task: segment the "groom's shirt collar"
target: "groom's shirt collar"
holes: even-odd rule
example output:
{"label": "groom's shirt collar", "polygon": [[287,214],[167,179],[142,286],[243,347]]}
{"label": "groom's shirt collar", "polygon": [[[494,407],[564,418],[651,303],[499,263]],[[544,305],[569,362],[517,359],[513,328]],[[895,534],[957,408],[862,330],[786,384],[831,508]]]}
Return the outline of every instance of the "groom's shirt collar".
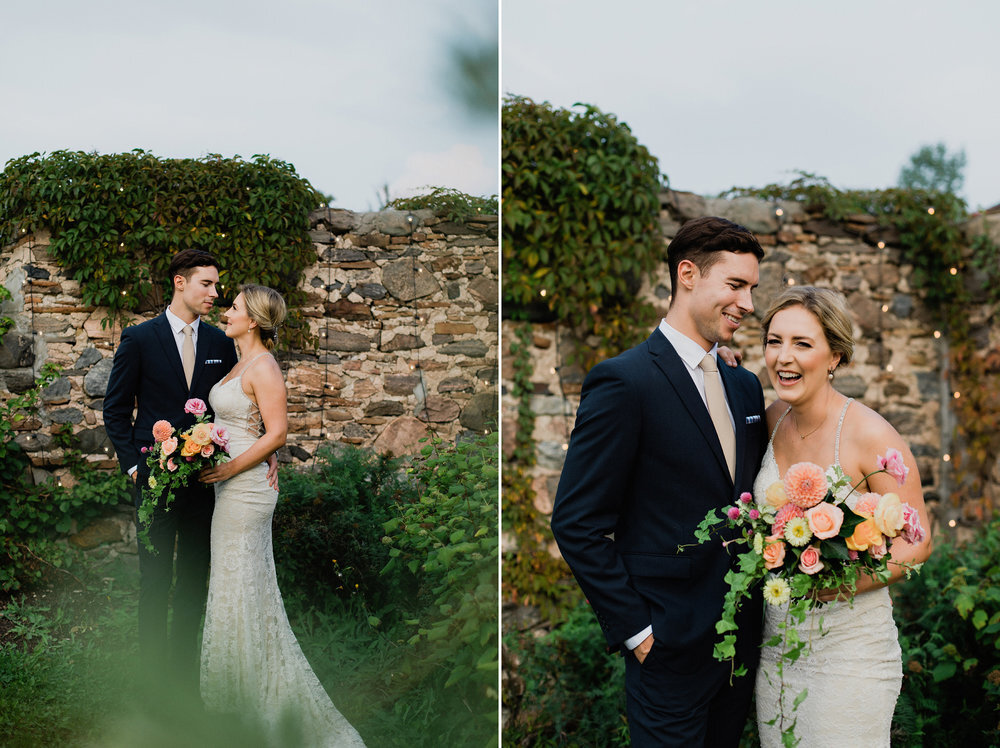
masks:
{"label": "groom's shirt collar", "polygon": [[[175,337],[179,336],[183,328],[187,323],[176,315],[167,307],[165,311],[167,320]],[[194,339],[196,339],[199,327],[200,317],[196,317],[191,324]]]}
{"label": "groom's shirt collar", "polygon": [[[703,359],[706,353],[705,349],[698,343],[671,326],[662,317],[658,329],[667,339],[685,364],[692,373],[699,369],[699,365]],[[716,344],[707,352],[717,359],[717,353],[718,345]]]}

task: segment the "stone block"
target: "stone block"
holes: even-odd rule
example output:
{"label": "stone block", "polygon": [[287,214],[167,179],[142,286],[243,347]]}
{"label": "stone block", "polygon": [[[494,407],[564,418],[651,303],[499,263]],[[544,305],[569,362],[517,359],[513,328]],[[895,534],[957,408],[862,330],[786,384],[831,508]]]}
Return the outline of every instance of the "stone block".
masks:
{"label": "stone block", "polygon": [[337,331],[327,331],[324,336],[321,333],[319,344],[322,349],[345,352],[360,352],[369,351],[372,346],[372,340],[367,336],[362,334]]}
{"label": "stone block", "polygon": [[102,398],[105,394],[113,362],[112,358],[103,358],[100,362],[96,363],[84,377],[84,390],[86,394],[92,397],[98,397]]}
{"label": "stone block", "polygon": [[499,410],[499,403],[496,391],[475,394],[462,409],[459,420],[462,426],[478,433],[483,433],[496,430],[497,426]]}
{"label": "stone block", "polygon": [[415,454],[419,453],[423,446],[420,440],[430,435],[427,425],[418,419],[411,416],[402,416],[392,421],[383,429],[374,442],[374,449],[380,453],[398,456]]}
{"label": "stone block", "polygon": [[383,268],[382,277],[382,284],[393,297],[401,301],[409,301],[436,293],[440,290],[440,285],[428,268],[421,263],[412,261],[408,259],[402,259],[390,263]]}

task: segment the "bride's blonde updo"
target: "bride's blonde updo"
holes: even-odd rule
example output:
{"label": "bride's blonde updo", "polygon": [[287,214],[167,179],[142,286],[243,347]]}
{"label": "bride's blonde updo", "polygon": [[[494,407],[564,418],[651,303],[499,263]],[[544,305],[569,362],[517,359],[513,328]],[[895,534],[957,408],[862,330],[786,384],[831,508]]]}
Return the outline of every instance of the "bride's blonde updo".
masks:
{"label": "bride's blonde updo", "polygon": [[763,338],[766,340],[771,321],[777,312],[793,306],[801,306],[813,314],[819,321],[832,352],[842,355],[837,366],[845,365],[852,360],[854,348],[853,328],[845,299],[841,293],[831,289],[812,286],[792,286],[782,291],[773,301],[763,316],[762,323]]}
{"label": "bride's blonde updo", "polygon": [[257,323],[261,338],[266,349],[271,350],[276,345],[279,327],[286,317],[287,309],[286,304],[281,294],[271,288],[253,284],[245,284],[240,287],[240,291],[243,295],[248,316]]}

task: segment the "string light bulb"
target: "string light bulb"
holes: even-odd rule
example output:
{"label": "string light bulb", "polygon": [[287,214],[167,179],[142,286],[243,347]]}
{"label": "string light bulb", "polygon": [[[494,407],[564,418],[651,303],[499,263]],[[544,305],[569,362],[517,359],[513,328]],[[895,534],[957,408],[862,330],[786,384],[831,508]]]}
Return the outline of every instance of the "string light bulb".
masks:
{"label": "string light bulb", "polygon": [[775,211],[775,215],[780,218],[784,215],[784,213],[783,209],[779,207]]}
{"label": "string light bulb", "polygon": [[545,297],[547,294],[547,290],[543,288],[543,289],[540,290],[540,296]]}
{"label": "string light bulb", "polygon": [[943,453],[942,460],[945,462],[950,462],[951,458],[950,454],[949,453],[945,453],[944,455]]}
{"label": "string light bulb", "polygon": [[956,267],[951,267],[949,272],[950,272],[951,275],[957,275],[958,270],[957,269]]}
{"label": "string light bulb", "polygon": [[879,241],[877,244],[878,249],[884,249],[885,247],[886,246],[884,241]]}
{"label": "string light bulb", "polygon": [[941,337],[941,333],[938,329],[933,332],[933,338],[938,339]]}
{"label": "string light bulb", "polygon": [[886,371],[890,373],[893,372],[894,368],[892,364],[888,364],[886,368]]}
{"label": "string light bulb", "polygon": [[883,304],[881,308],[882,312],[888,312],[889,308],[888,304]]}
{"label": "string light bulb", "polygon": [[956,520],[952,519],[948,522],[949,527],[954,528],[957,524]]}
{"label": "string light bulb", "polygon": [[960,391],[955,391],[953,394],[954,399],[958,399],[962,396],[961,395]]}
{"label": "string light bulb", "polygon": [[934,215],[935,211],[936,210],[932,207],[930,207],[927,209],[927,213],[930,215]]}

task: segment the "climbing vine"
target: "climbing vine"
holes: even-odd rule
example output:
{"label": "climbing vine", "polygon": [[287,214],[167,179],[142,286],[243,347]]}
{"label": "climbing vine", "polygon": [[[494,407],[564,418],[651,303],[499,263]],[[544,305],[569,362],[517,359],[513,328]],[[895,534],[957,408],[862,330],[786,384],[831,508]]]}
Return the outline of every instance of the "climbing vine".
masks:
{"label": "climbing vine", "polygon": [[303,344],[308,340],[307,325],[296,309],[305,299],[298,287],[301,272],[316,260],[309,234],[308,215],[324,198],[287,163],[258,154],[249,161],[214,154],[198,159],[162,159],[139,149],[115,155],[60,150],[47,156],[37,153],[8,161],[0,177],[0,244],[6,245],[46,228],[51,232],[50,254],[80,285],[83,304],[109,309],[109,322],[128,313],[158,308],[172,295],[172,284],[165,276],[172,256],[181,249],[196,248],[213,253],[222,264],[220,305],[232,300],[239,282],[254,282],[273,287],[284,294],[291,310],[283,338],[291,344]]}
{"label": "climbing vine", "polygon": [[[894,188],[883,190],[839,190],[823,178],[804,172],[787,185],[772,184],[762,188],[734,188],[728,196],[750,195],[767,199],[799,201],[808,211],[819,212],[833,220],[843,220],[858,212],[876,217],[879,227],[895,230],[902,262],[913,266],[910,282],[921,295],[949,341],[951,391],[960,395],[952,401],[957,420],[956,431],[962,447],[952,456],[956,482],[952,503],[971,509],[979,520],[992,510],[983,492],[1000,452],[1000,350],[983,351],[970,324],[969,309],[977,294],[995,304],[1000,302],[1000,248],[983,232],[968,238],[965,228],[969,217],[964,201],[952,193]],[[878,233],[864,236],[864,240],[876,244]]]}
{"label": "climbing vine", "polygon": [[388,202],[385,207],[400,210],[413,210],[428,209],[433,210],[447,220],[457,223],[466,223],[478,216],[488,215],[496,216],[500,210],[496,194],[489,197],[472,196],[451,188],[433,187],[428,193],[406,198],[397,198]]}

